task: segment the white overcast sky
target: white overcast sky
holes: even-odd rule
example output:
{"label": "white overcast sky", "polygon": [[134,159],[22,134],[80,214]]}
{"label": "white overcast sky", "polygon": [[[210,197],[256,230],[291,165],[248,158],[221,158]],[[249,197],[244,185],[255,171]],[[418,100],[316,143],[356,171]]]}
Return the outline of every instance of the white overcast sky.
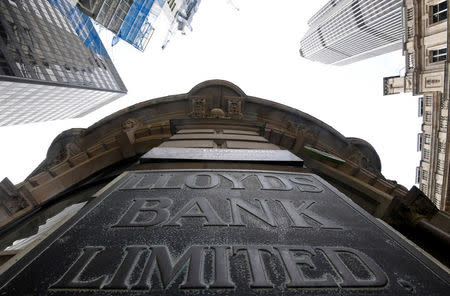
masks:
{"label": "white overcast sky", "polygon": [[173,37],[165,51],[160,48],[166,35],[167,21],[162,14],[156,25],[157,29],[144,54],[122,41],[113,48],[109,47],[113,36],[103,28],[100,33],[117,69],[129,91],[127,95],[81,119],[77,119],[4,127],[0,127],[0,179],[7,177],[14,183],[20,182],[45,158],[47,149],[55,137],[61,132],[70,128],[87,127],[104,117],[118,110],[139,102],[163,96],[188,92],[196,84],[208,79],[225,79],[238,85],[246,94],[278,102],[306,112],[332,126],[346,137],[358,137],[366,140],[372,144],[380,156],[382,164],[382,172],[386,178],[395,180],[409,188],[414,184],[415,170],[419,163],[420,155],[416,150],[416,137],[422,122],[417,116],[417,98],[409,94],[389,96],[382,96],[382,77],[398,75],[404,69],[404,59],[400,51],[341,67],[324,65],[301,58],[298,53],[300,40],[308,28],[307,19],[329,0],[302,1],[294,0],[236,0],[232,2],[225,0],[203,0],[192,24],[194,30],[185,36],[178,34]]}

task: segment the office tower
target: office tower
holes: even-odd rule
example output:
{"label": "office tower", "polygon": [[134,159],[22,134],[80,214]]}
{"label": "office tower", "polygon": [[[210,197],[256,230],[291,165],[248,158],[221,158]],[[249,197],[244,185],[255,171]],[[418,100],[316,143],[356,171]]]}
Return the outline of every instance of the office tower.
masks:
{"label": "office tower", "polygon": [[178,30],[184,32],[186,27],[190,28],[190,24],[201,0],[195,0],[113,0],[101,1],[79,0],[77,6],[87,15],[115,34],[112,45],[115,45],[121,39],[129,43],[141,51],[144,51],[155,30],[154,23],[161,13],[162,10],[168,19],[170,25],[163,48],[167,45],[172,35]]}
{"label": "office tower", "polygon": [[449,138],[448,133],[449,103],[449,92],[448,87],[449,83],[447,45],[448,40],[447,35],[448,30],[447,17],[448,1],[418,1],[406,0],[405,5],[405,47],[404,51],[405,61],[405,75],[384,78],[384,94],[389,95],[404,92],[410,92],[414,95],[420,95],[418,100],[419,116],[423,117],[422,131],[418,136],[418,151],[421,151],[421,161],[416,173],[416,181],[422,190],[441,210],[450,211],[449,192]]}
{"label": "office tower", "polygon": [[166,1],[164,0],[118,0],[92,1],[80,0],[77,5],[84,13],[100,24],[114,33],[113,46],[121,39],[129,43],[141,51],[144,51],[155,29],[154,22],[161,12],[162,8]]}
{"label": "office tower", "polygon": [[126,89],[90,20],[67,0],[39,0],[21,1],[0,1],[0,126],[61,119],[80,117],[118,98],[126,93]]}
{"label": "office tower", "polygon": [[308,22],[310,28],[300,42],[300,55],[305,58],[327,64],[344,65],[393,51],[401,49],[403,42],[402,0],[331,0],[314,15]]}
{"label": "office tower", "polygon": [[226,81],[212,80],[195,85],[189,92],[140,103],[111,115],[86,129],[71,129],[52,143],[45,160],[24,182],[14,185],[6,179],[0,182],[0,244],[6,250],[0,253],[0,293],[6,295],[50,294],[121,295],[149,294],[154,295],[260,295],[299,295],[311,293],[317,295],[409,295],[412,290],[418,295],[447,295],[450,274],[416,246],[392,230],[391,225],[423,246],[445,265],[450,266],[446,233],[450,227],[450,217],[439,210],[415,187],[409,190],[393,181],[386,180],[381,173],[381,162],[374,148],[364,140],[344,136],[325,123],[305,113],[274,102],[246,95],[238,86]]}
{"label": "office tower", "polygon": [[181,31],[185,35],[188,28],[192,32],[191,21],[192,23],[193,18],[196,13],[201,2],[201,0],[168,0],[163,7],[163,11],[165,15],[168,19],[170,23],[169,29],[168,31],[162,47],[164,49],[167,45],[172,37],[177,31]]}
{"label": "office tower", "polygon": [[163,7],[163,11],[167,18],[176,25],[176,29],[179,31],[185,32],[187,26],[192,31],[191,23],[195,14],[196,13],[201,2],[201,0],[168,0]]}

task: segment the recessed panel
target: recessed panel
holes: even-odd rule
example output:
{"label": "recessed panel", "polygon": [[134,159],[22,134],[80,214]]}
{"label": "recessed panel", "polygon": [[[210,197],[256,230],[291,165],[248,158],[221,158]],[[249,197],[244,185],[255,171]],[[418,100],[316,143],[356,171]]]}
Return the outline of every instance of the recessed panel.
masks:
{"label": "recessed panel", "polygon": [[112,185],[79,213],[51,235],[0,277],[2,295],[264,295],[448,295],[449,275],[424,255],[317,176],[309,174],[235,170],[192,170],[188,171],[148,171],[130,172]]}

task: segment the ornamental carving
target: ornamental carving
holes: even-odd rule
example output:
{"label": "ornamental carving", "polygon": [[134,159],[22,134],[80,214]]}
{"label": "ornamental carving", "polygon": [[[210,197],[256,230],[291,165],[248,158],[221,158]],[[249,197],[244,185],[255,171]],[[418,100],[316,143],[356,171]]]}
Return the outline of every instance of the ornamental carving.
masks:
{"label": "ornamental carving", "polygon": [[240,99],[228,99],[228,116],[232,118],[242,119],[243,115],[242,114],[242,100]]}
{"label": "ornamental carving", "polygon": [[129,118],[121,124],[123,130],[126,131],[130,130],[136,127],[140,124],[138,120],[133,118]]}
{"label": "ornamental carving", "polygon": [[439,76],[435,76],[431,77],[427,77],[425,80],[425,87],[429,88],[434,87],[440,87],[441,85],[441,80]]}
{"label": "ornamental carving", "polygon": [[224,111],[222,109],[218,108],[215,108],[211,109],[209,118],[226,118],[225,115]]}
{"label": "ornamental carving", "polygon": [[[0,208],[4,211],[10,216],[14,215],[14,214],[23,209],[29,206],[29,204],[26,200],[20,193],[17,189],[11,182],[9,179],[5,178],[4,180],[0,182]],[[0,223],[2,223],[4,219],[0,218]]]}
{"label": "ornamental carving", "polygon": [[206,116],[206,99],[204,98],[192,98],[191,100],[192,110],[190,114],[190,117],[195,118],[205,118]]}

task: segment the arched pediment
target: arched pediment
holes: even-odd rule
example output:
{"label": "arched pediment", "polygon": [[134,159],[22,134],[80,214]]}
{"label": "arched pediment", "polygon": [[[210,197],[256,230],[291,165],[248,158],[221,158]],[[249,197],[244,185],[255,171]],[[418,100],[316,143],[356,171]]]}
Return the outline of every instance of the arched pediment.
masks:
{"label": "arched pediment", "polygon": [[232,83],[228,81],[222,80],[209,80],[198,84],[191,89],[188,94],[192,96],[204,96],[212,98],[216,97],[229,96],[241,97],[245,97],[246,95],[239,87]]}
{"label": "arched pediment", "polygon": [[[303,147],[307,145],[343,159],[350,165],[349,172],[354,174],[356,166],[368,172],[370,180],[378,179],[385,180],[380,171],[381,167],[380,159],[371,145],[364,141],[345,137],[330,126],[316,118],[298,110],[269,100],[248,96],[238,87],[230,82],[222,80],[209,80],[196,85],[187,93],[152,99],[123,109],[99,121],[86,129],[70,129],[57,136],[49,148],[46,159],[37,167],[24,182],[18,185],[29,202],[19,210],[30,211],[33,207],[57,198],[64,192],[84,182],[94,175],[107,168],[136,158],[169,139],[178,130],[196,126],[212,129],[249,129],[257,133],[259,137],[265,138],[269,146],[274,145],[282,149],[289,150],[302,158],[306,157]],[[386,190],[393,190],[388,183]]]}

